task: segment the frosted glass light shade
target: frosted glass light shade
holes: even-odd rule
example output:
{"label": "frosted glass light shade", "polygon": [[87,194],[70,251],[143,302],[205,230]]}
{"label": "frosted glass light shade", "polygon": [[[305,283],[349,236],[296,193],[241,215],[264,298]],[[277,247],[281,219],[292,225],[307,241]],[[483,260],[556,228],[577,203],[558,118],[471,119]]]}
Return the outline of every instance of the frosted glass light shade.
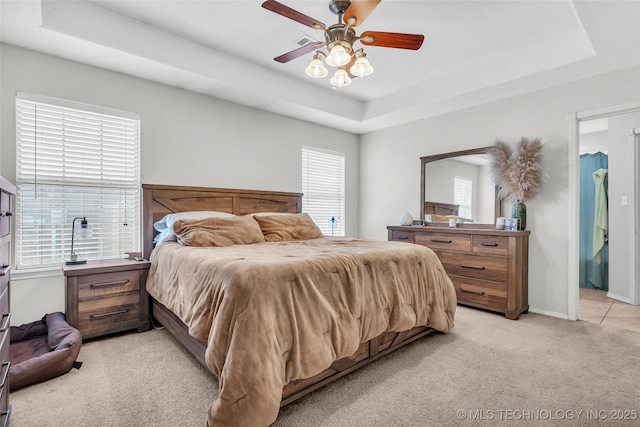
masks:
{"label": "frosted glass light shade", "polygon": [[355,61],[354,65],[350,69],[351,74],[359,77],[363,77],[372,74],[374,70],[365,56],[361,56]]}
{"label": "frosted glass light shade", "polygon": [[328,75],[328,71],[321,60],[318,58],[314,58],[309,65],[305,70],[305,74],[310,77],[315,78],[323,78]]}
{"label": "frosted glass light shade", "polygon": [[337,43],[330,51],[330,52],[326,59],[327,64],[334,67],[340,67],[345,65],[349,63],[351,59],[351,55],[346,51],[344,47]]}
{"label": "frosted glass light shade", "polygon": [[330,81],[331,85],[332,85],[336,87],[343,87],[347,86],[351,84],[352,80],[349,76],[346,71],[343,67],[340,67],[336,72]]}

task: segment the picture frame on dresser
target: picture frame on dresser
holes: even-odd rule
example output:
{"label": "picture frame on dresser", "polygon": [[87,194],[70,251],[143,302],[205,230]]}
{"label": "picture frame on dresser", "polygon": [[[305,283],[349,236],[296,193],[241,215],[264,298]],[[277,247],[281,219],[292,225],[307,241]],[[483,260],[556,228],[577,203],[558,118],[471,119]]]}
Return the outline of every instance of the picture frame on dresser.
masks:
{"label": "picture frame on dresser", "polygon": [[507,231],[514,231],[518,230],[518,219],[516,218],[508,218],[506,219],[505,220],[505,228],[503,228]]}

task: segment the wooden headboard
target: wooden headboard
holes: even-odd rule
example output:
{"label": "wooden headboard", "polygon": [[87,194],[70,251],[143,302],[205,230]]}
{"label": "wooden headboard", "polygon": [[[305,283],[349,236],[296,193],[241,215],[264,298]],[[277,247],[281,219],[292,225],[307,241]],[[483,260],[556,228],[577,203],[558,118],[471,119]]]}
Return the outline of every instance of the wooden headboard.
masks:
{"label": "wooden headboard", "polygon": [[155,234],[153,226],[154,222],[161,219],[166,215],[172,213],[190,211],[219,211],[241,215],[258,212],[277,212],[300,213],[302,208],[302,193],[284,192],[198,187],[143,184],[143,255],[148,260],[153,248],[153,239]]}
{"label": "wooden headboard", "polygon": [[449,215],[453,215],[457,216],[459,211],[459,205],[455,204],[443,203],[437,202],[425,201],[424,211],[426,216],[426,214]]}

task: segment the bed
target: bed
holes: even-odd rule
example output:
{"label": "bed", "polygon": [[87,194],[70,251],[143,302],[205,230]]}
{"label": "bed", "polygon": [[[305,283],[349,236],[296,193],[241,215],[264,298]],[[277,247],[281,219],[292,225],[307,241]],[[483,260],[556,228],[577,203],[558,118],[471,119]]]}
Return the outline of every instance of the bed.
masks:
{"label": "bed", "polygon": [[425,215],[427,214],[444,215],[453,215],[457,217],[459,209],[459,205],[455,204],[446,203],[429,201],[424,201],[424,211]]}
{"label": "bed", "polygon": [[[354,239],[321,237],[289,241],[270,241],[220,247],[191,247],[170,241],[154,245],[154,223],[169,214],[188,211],[212,211],[229,213],[258,222],[265,236],[271,220],[280,225],[284,219],[301,220],[302,195],[298,193],[155,185],[144,184],[143,189],[143,222],[144,256],[152,261],[147,284],[152,315],[211,372],[218,377],[220,389],[208,412],[208,426],[267,426],[276,419],[279,408],[405,345],[434,332],[447,332],[453,327],[456,299],[454,287],[434,253],[425,247],[396,242],[377,242]],[[188,228],[198,223],[186,220],[179,223]],[[262,219],[251,214],[266,213]]]}

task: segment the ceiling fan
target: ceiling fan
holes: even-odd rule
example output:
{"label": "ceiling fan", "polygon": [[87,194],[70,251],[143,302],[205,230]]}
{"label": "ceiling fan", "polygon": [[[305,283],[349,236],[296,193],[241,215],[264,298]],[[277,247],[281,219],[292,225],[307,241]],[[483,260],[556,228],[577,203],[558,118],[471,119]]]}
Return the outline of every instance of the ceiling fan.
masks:
{"label": "ceiling fan", "polygon": [[[374,71],[367,58],[363,48],[354,49],[354,43],[359,42],[366,46],[373,46],[417,50],[421,47],[425,35],[388,32],[365,31],[358,37],[354,28],[361,24],[382,0],[330,0],[329,5],[330,11],[338,16],[338,23],[328,27],[323,23],[274,0],[266,0],[261,7],[312,28],[324,31],[325,40],[307,44],[301,47],[274,58],[276,62],[285,63],[309,53],[316,51],[313,59],[305,71],[308,76],[314,78],[323,78],[329,73],[322,60],[323,55],[327,64],[338,69],[329,82],[335,87],[349,86],[353,77],[363,77],[369,75]],[[329,55],[319,49],[326,46]]]}

